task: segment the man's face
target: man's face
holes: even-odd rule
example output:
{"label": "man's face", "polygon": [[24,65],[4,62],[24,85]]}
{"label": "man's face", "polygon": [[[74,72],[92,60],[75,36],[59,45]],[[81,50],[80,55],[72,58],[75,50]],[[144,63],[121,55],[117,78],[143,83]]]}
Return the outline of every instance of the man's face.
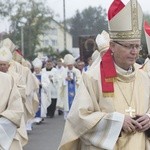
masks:
{"label": "man's face", "polygon": [[41,72],[41,68],[35,67],[34,70],[35,73],[38,74]]}
{"label": "man's face", "polygon": [[140,40],[136,40],[134,41],[124,42],[120,41],[116,42],[111,42],[110,47],[113,53],[114,60],[117,65],[122,68],[126,70],[128,70],[130,66],[132,66],[135,62],[138,57],[140,49],[138,48],[142,45],[141,44]]}
{"label": "man's face", "polygon": [[72,70],[74,65],[72,64],[70,64],[66,66],[69,68],[67,69]]}
{"label": "man's face", "polygon": [[83,69],[85,64],[83,63],[85,62],[80,61],[81,62],[78,62],[77,67],[80,71],[81,70]]}
{"label": "man's face", "polygon": [[10,65],[9,62],[1,61],[0,62],[0,71],[6,73],[8,70]]}
{"label": "man's face", "polygon": [[57,61],[57,66],[60,68],[62,66],[62,62],[61,61]]}
{"label": "man's face", "polygon": [[48,70],[49,69],[53,67],[53,62],[49,61],[47,61],[45,66]]}

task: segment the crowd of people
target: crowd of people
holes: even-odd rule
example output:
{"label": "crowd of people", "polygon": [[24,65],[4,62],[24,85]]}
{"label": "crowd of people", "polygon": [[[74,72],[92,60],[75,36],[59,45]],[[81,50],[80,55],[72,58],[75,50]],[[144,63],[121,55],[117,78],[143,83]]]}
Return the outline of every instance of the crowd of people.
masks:
{"label": "crowd of people", "polygon": [[[16,45],[8,38],[1,41],[0,46],[0,81],[2,88],[0,90],[1,101],[0,102],[0,149],[9,150],[22,150],[28,141],[28,130],[32,130],[35,123],[39,125],[47,118],[54,118],[56,113],[63,115],[65,123],[64,131],[60,145],[58,150],[105,150],[150,150],[150,72],[150,27],[145,20],[144,26],[142,18],[143,15],[142,10],[137,0],[130,0],[126,5],[120,0],[114,0],[108,10],[108,26],[109,34],[105,31],[97,35],[96,40],[97,48],[88,60],[86,65],[81,59],[76,60],[71,54],[66,54],[64,58],[58,58],[56,63],[48,57],[44,60],[39,56],[30,62],[25,59],[16,48]],[[142,49],[141,40],[141,33],[143,26],[144,29],[149,55],[143,64],[137,64],[136,61],[139,57],[139,53]]]}
{"label": "crowd of people", "polygon": [[[1,110],[0,125],[0,143],[0,149],[9,150],[21,150],[28,142],[28,131],[32,131],[34,124],[38,124],[39,125],[43,122],[45,118],[53,118],[58,110],[58,115],[64,115],[64,120],[66,120],[69,111],[71,107],[78,87],[81,79],[81,73],[86,71],[90,69],[91,62],[85,71],[85,66],[84,62],[80,61],[82,65],[80,66],[78,61],[70,54],[66,54],[64,58],[58,58],[56,62],[48,57],[42,58],[40,55],[30,62],[25,59],[20,52],[16,49],[16,45],[8,38],[5,39],[0,42],[0,77],[1,83],[5,83],[1,90],[0,94],[2,98],[0,110]],[[13,130],[8,130],[9,127]],[[91,58],[89,60],[91,61]]]}

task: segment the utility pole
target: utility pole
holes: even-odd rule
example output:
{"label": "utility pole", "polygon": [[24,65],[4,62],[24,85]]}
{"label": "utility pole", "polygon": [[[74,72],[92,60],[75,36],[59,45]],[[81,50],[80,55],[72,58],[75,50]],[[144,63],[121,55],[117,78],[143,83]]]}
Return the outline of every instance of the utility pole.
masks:
{"label": "utility pole", "polygon": [[64,23],[64,50],[66,50],[66,43],[67,45],[66,38],[66,12],[65,8],[66,10],[65,5],[65,0],[63,0],[63,9]]}
{"label": "utility pole", "polygon": [[24,29],[23,28],[25,27],[21,26],[21,47],[23,57],[24,55]]}

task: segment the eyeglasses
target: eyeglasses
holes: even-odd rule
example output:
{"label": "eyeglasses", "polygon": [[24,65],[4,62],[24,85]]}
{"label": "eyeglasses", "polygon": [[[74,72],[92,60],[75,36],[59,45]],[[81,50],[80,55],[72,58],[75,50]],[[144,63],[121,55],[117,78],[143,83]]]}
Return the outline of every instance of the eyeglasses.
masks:
{"label": "eyeglasses", "polygon": [[112,41],[115,43],[116,43],[121,46],[127,49],[132,50],[135,48],[137,49],[135,50],[141,51],[142,49],[142,45],[135,44],[134,46],[134,44],[126,45],[123,44],[116,41]]}

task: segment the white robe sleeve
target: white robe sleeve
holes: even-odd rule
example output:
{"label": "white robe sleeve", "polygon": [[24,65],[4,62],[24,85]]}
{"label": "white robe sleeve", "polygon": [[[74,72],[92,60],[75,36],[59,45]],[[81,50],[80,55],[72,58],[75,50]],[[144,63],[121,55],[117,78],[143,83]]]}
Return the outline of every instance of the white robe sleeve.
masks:
{"label": "white robe sleeve", "polygon": [[46,73],[42,73],[42,80],[41,81],[42,87],[44,91],[47,91],[47,89],[50,84],[50,82],[47,74]]}
{"label": "white robe sleeve", "polygon": [[77,69],[76,68],[74,69],[76,77],[76,83],[78,87],[80,82],[80,81],[82,77],[81,74],[81,72]]}
{"label": "white robe sleeve", "polygon": [[0,120],[0,149],[5,150],[9,150],[9,146],[10,147],[14,137],[16,133],[17,128],[15,124],[14,124],[10,121],[7,119],[3,117],[1,117]]}
{"label": "white robe sleeve", "polygon": [[95,147],[102,148],[107,150],[111,150],[113,149],[121,131],[124,120],[124,115],[120,113],[116,112],[108,114],[107,114],[99,121],[95,127],[94,127],[89,131],[82,136],[81,135],[81,140],[82,140],[86,143],[90,145],[91,144],[95,146]]}

